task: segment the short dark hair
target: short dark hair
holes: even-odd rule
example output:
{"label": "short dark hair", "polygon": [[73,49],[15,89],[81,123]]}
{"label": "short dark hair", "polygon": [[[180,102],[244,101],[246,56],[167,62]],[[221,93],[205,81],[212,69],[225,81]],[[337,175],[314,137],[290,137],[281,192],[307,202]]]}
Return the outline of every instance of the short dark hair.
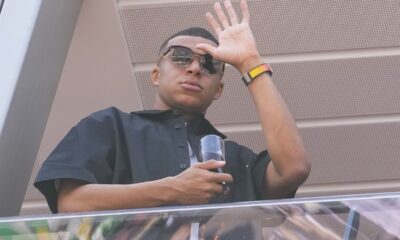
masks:
{"label": "short dark hair", "polygon": [[203,28],[199,27],[190,27],[192,28],[185,29],[178,32],[174,34],[165,40],[161,46],[159,50],[159,53],[161,53],[168,43],[168,41],[178,36],[195,36],[202,37],[204,38],[212,41],[218,45],[219,45],[219,43],[217,39],[207,30]]}

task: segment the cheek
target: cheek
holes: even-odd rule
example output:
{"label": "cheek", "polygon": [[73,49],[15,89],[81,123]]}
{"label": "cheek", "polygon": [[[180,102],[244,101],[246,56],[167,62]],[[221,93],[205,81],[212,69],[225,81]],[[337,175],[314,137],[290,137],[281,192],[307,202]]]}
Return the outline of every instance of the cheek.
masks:
{"label": "cheek", "polygon": [[160,68],[160,73],[159,77],[160,81],[161,82],[167,83],[176,82],[177,78],[182,75],[181,69],[180,69],[173,65],[166,63]]}

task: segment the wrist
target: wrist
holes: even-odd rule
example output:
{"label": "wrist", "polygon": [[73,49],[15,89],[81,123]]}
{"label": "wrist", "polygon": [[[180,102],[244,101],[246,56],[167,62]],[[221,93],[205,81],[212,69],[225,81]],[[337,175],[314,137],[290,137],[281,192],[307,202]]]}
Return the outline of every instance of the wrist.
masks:
{"label": "wrist", "polygon": [[257,56],[251,57],[244,60],[241,65],[237,67],[242,76],[243,75],[247,73],[251,70],[260,65],[264,63],[262,59],[258,54]]}
{"label": "wrist", "polygon": [[[153,181],[145,182],[143,187],[147,189],[146,191],[142,191],[142,196],[143,198],[148,200],[146,200],[148,205],[150,203],[149,207],[150,206],[160,206],[169,204],[174,203],[174,194],[172,190],[171,192],[171,187],[173,183],[172,177],[167,177],[157,180]],[[131,186],[134,187],[135,183]],[[135,194],[137,194],[137,191],[135,191]]]}
{"label": "wrist", "polygon": [[271,78],[272,74],[272,70],[270,66],[266,63],[263,63],[255,67],[248,72],[244,74],[243,75],[242,79],[246,86],[247,86],[251,83],[261,75],[265,73],[267,73]]}
{"label": "wrist", "polygon": [[163,196],[160,196],[162,201],[166,204],[176,203],[177,201],[177,195],[175,190],[174,189],[175,184],[176,184],[174,180],[175,180],[176,177],[167,177],[160,180],[162,183],[161,182],[162,189],[161,189],[163,194],[160,194]]}

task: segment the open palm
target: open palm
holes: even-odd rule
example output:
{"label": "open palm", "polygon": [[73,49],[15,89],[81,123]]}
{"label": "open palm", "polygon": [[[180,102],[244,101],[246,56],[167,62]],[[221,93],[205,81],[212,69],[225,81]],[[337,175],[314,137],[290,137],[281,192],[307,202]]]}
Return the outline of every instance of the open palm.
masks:
{"label": "open palm", "polygon": [[214,6],[215,12],[219,20],[219,23],[212,14],[208,13],[206,15],[208,22],[214,30],[218,37],[219,41],[219,46],[217,47],[207,44],[200,44],[196,47],[209,53],[215,58],[224,62],[231,64],[240,70],[244,63],[250,59],[259,57],[259,53],[251,30],[249,26],[249,12],[247,2],[244,0],[241,1],[241,9],[243,17],[241,22],[238,21],[238,17],[229,0],[228,0],[223,3],[228,14],[229,20],[222,9],[220,4],[216,3]]}

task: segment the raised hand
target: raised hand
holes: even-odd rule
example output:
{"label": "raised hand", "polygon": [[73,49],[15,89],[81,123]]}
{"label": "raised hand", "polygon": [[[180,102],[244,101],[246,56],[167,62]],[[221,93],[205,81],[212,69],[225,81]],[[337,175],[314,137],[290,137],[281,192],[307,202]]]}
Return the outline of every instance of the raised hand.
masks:
{"label": "raised hand", "polygon": [[208,44],[198,44],[196,47],[212,55],[216,59],[230,64],[237,68],[240,72],[244,73],[251,69],[257,63],[262,62],[251,30],[249,24],[249,20],[250,16],[246,0],[242,0],[240,4],[243,18],[239,21],[238,17],[230,1],[231,0],[226,0],[223,4],[228,15],[227,17],[219,2],[215,3],[214,8],[218,21],[211,13],[207,13],[206,16],[208,22],[217,35],[219,42],[218,48]]}
{"label": "raised hand", "polygon": [[231,174],[221,173],[216,173],[208,170],[220,168],[224,166],[225,162],[221,161],[211,160],[209,161],[203,162],[195,165],[189,168],[177,176],[173,177],[174,181],[173,186],[171,186],[176,194],[176,202],[183,204],[204,204],[209,202],[209,200],[223,192],[222,182],[232,182],[233,180]]}

